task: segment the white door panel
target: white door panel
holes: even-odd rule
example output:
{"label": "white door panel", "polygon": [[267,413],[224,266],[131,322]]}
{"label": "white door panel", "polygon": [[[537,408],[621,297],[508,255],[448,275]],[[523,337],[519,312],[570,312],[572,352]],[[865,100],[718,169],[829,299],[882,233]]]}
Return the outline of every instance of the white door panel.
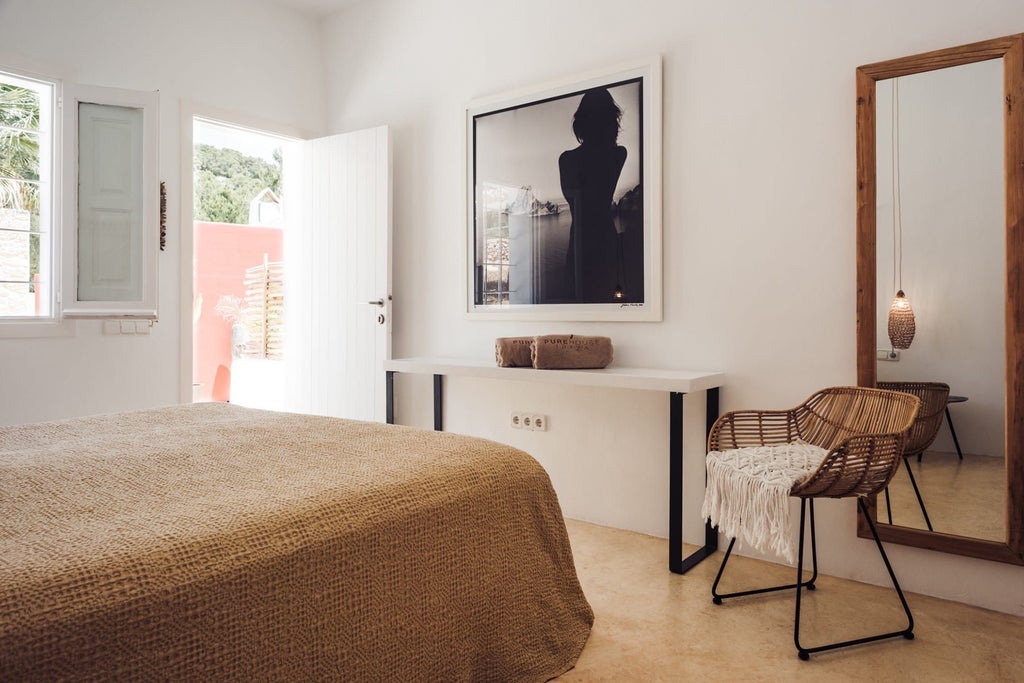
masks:
{"label": "white door panel", "polygon": [[390,306],[379,308],[366,302],[378,299],[390,302],[390,148],[386,126],[303,142],[294,154],[286,154],[284,177],[297,185],[287,188],[285,247],[286,277],[285,361],[287,365],[287,410],[358,419],[384,421],[383,362],[389,353]]}

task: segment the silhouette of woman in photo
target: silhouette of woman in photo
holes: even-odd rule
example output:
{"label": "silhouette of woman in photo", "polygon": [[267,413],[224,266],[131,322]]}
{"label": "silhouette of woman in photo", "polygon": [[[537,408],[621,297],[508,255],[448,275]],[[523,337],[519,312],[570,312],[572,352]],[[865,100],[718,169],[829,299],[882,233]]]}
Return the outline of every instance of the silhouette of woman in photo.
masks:
{"label": "silhouette of woman in photo", "polygon": [[618,143],[622,111],[606,88],[595,88],[584,93],[573,119],[572,128],[580,146],[562,153],[559,158],[560,186],[572,214],[566,262],[566,273],[570,300],[583,303],[613,303],[623,300],[619,281],[621,269],[620,237],[616,230],[612,214],[613,195],[627,156],[627,150]]}

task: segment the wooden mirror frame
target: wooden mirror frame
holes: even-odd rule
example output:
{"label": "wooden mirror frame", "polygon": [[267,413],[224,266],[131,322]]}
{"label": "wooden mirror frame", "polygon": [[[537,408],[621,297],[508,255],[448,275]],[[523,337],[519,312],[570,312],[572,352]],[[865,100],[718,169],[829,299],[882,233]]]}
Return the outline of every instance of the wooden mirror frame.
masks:
{"label": "wooden mirror frame", "polygon": [[[882,540],[939,551],[1016,564],[1024,564],[1024,33],[862,66],[856,70],[857,112],[857,371],[859,386],[876,386],[876,115],[875,101],[876,81],[993,59],[1004,60],[1004,107],[1006,260],[1005,279],[1006,381],[1005,452],[1007,493],[1006,504],[1006,541],[998,542],[885,524],[876,527]],[[858,514],[858,537],[871,538],[866,522]],[[873,517],[877,513],[874,498],[868,506]]]}

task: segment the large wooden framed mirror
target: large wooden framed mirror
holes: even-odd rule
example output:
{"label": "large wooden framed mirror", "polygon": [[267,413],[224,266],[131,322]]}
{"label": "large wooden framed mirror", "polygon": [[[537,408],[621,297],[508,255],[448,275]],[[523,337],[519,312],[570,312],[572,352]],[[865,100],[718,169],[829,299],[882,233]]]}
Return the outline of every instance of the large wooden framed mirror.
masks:
{"label": "large wooden framed mirror", "polygon": [[[947,404],[935,440],[919,461],[912,456],[890,484],[890,503],[881,497],[871,505],[882,540],[996,561],[1024,565],[1024,33],[864,66],[857,68],[857,368],[859,385],[874,386],[880,381],[933,382],[949,384],[953,400]],[[897,289],[905,289],[915,313],[916,334],[908,349],[898,350],[887,334],[887,311]],[[922,498],[914,500],[907,470],[913,471]],[[865,523],[859,519],[858,535],[871,537]]]}

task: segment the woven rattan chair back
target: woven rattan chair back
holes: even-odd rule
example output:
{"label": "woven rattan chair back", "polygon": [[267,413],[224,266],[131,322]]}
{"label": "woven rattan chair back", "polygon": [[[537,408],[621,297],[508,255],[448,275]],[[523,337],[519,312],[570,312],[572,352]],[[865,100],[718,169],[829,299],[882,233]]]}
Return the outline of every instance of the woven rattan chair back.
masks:
{"label": "woven rattan chair back", "polygon": [[948,384],[937,382],[913,382],[893,381],[891,382],[878,382],[878,388],[888,390],[909,393],[919,398],[921,405],[904,447],[904,458],[921,454],[933,443],[942,424],[950,391]]}
{"label": "woven rattan chair back", "polygon": [[709,451],[792,442],[799,439],[828,450],[828,454],[818,469],[793,487],[791,495],[801,497],[840,497],[873,495],[884,488],[899,467],[908,432],[914,422],[921,401],[909,393],[862,387],[832,387],[820,390],[794,409],[779,411],[740,411],[725,414],[718,420],[709,437]]}

